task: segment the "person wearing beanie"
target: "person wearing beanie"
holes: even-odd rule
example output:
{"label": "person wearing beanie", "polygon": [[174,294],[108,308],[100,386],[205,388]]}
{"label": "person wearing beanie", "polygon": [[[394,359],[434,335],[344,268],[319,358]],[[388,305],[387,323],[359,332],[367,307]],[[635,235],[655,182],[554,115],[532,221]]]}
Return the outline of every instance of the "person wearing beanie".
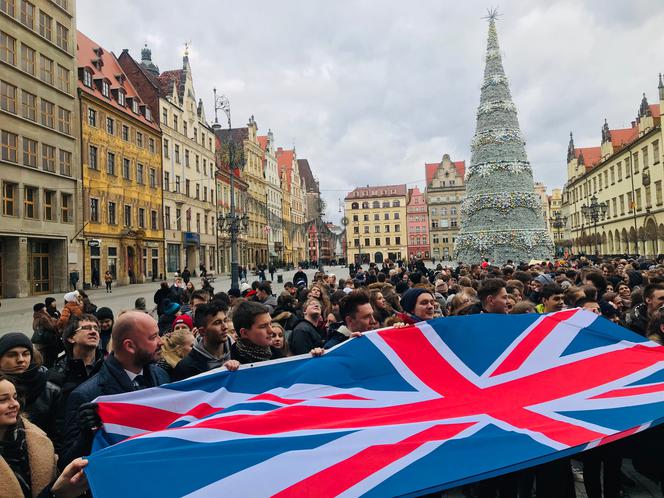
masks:
{"label": "person wearing beanie", "polygon": [[194,326],[193,320],[190,315],[182,314],[177,317],[172,323],[171,330],[175,332],[182,329],[185,329],[193,332]]}
{"label": "person wearing beanie", "polygon": [[158,322],[159,334],[162,336],[169,331],[172,324],[176,317],[177,317],[180,310],[180,304],[171,300],[167,298],[163,302],[163,312],[160,316]]}
{"label": "person wearing beanie", "polygon": [[78,291],[73,291],[64,295],[65,304],[57,324],[58,328],[61,332],[66,328],[72,316],[80,317],[83,313],[83,306]]}
{"label": "person wearing beanie", "polygon": [[435,307],[435,299],[432,293],[429,289],[420,287],[414,287],[406,291],[402,296],[400,302],[403,312],[397,314],[400,320],[407,324],[412,324],[433,319]]}
{"label": "person wearing beanie", "polygon": [[10,378],[15,385],[20,398],[24,400],[22,407],[29,421],[41,428],[50,438],[58,452],[61,447],[62,437],[60,430],[64,416],[61,391],[58,386],[48,381],[46,368],[35,363],[33,344],[25,334],[18,332],[12,332],[0,337],[0,372]]}
{"label": "person wearing beanie", "polygon": [[56,320],[60,318],[60,313],[57,309],[57,301],[55,298],[51,297],[47,297],[45,300],[45,304],[49,315],[56,319]]}
{"label": "person wearing beanie", "polygon": [[111,337],[114,320],[114,315],[112,310],[107,307],[100,307],[94,314],[99,322],[100,331],[99,329],[100,337],[100,347],[105,355],[108,351],[108,346]]}
{"label": "person wearing beanie", "polygon": [[57,327],[57,320],[50,315],[47,310],[46,304],[42,303],[38,303],[33,306],[33,325],[32,323],[33,333],[32,340],[42,356],[42,364],[48,368],[52,367],[58,355],[62,349],[59,335]]}

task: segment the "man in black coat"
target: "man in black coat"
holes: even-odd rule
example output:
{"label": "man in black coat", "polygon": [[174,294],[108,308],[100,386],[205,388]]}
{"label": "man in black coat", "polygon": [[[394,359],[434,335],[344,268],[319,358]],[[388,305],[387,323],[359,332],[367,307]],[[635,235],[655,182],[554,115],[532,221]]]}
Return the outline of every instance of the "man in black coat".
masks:
{"label": "man in black coat", "polygon": [[374,312],[370,302],[370,296],[365,290],[356,290],[351,292],[340,301],[339,312],[342,321],[334,324],[329,328],[328,339],[325,345],[325,349],[329,349],[347,340],[352,337],[359,337],[364,332],[375,329],[378,324],[374,316]]}
{"label": "man in black coat", "polygon": [[92,441],[93,431],[101,426],[96,404],[91,402],[99,396],[123,393],[161,385],[170,382],[168,373],[153,364],[159,359],[162,341],[155,321],[150,315],[137,311],[130,311],[121,315],[115,323],[112,334],[114,352],[110,354],[98,373],[79,386],[72,392],[67,400],[65,418],[65,453],[58,462],[61,468],[75,458],[89,453]]}
{"label": "man in black coat", "polygon": [[293,283],[294,283],[296,287],[302,287],[300,286],[308,287],[308,278],[306,274],[302,269],[302,267],[298,267],[298,271],[294,274],[293,279]]}
{"label": "man in black coat", "polygon": [[222,366],[232,371],[239,369],[240,363],[230,358],[232,343],[227,331],[231,321],[226,314],[227,309],[217,302],[207,304],[199,304],[196,309],[193,322],[198,330],[198,337],[188,355],[177,364],[173,373],[173,380],[181,380]]}
{"label": "man in black coat", "polygon": [[313,298],[308,298],[303,306],[304,318],[295,325],[289,339],[289,347],[291,352],[295,355],[309,353],[312,349],[322,347],[324,343],[323,338],[316,326],[321,316],[321,309],[320,300]]}

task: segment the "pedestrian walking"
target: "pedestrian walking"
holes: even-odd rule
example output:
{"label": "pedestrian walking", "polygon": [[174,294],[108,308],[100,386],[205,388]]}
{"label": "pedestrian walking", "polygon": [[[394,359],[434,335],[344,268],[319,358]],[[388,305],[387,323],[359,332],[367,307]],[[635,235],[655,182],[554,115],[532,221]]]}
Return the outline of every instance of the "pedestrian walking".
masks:
{"label": "pedestrian walking", "polygon": [[112,275],[109,270],[106,270],[104,277],[104,279],[106,287],[106,292],[108,293],[112,293],[112,285],[113,279]]}

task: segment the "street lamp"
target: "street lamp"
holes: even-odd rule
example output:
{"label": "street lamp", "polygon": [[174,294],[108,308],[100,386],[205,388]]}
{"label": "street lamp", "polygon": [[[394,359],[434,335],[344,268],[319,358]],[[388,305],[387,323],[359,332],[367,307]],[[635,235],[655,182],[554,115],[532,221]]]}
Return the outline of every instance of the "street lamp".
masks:
{"label": "street lamp", "polygon": [[581,210],[584,217],[594,225],[595,239],[595,256],[599,255],[597,236],[597,223],[605,218],[608,210],[608,202],[603,202],[599,203],[595,194],[590,198],[590,204],[585,204],[581,206]]}
{"label": "street lamp", "polygon": [[550,223],[552,227],[556,230],[557,236],[558,241],[563,240],[561,235],[562,229],[566,226],[567,218],[561,215],[560,211],[555,211],[554,216],[550,219]]}
{"label": "street lamp", "polygon": [[226,114],[227,118],[229,134],[228,149],[228,161],[230,177],[230,211],[226,214],[219,214],[217,217],[217,225],[219,230],[228,232],[230,236],[231,254],[231,289],[239,289],[239,278],[237,253],[238,235],[240,232],[246,230],[248,225],[248,218],[246,213],[240,216],[236,214],[234,190],[234,169],[238,168],[241,172],[244,166],[242,161],[235,162],[235,145],[232,139],[232,131],[230,102],[226,96],[217,96],[216,88],[213,89],[214,97],[215,121],[213,128],[216,130],[222,128],[218,121],[218,110],[222,110]]}

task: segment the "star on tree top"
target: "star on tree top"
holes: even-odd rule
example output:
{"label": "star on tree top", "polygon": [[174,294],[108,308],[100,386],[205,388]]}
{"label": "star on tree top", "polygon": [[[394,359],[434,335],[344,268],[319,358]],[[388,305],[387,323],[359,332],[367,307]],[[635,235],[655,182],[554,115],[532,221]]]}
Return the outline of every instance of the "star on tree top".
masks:
{"label": "star on tree top", "polygon": [[489,20],[490,21],[494,21],[498,19],[501,15],[496,7],[492,7],[488,9],[487,10],[487,14],[483,19]]}

